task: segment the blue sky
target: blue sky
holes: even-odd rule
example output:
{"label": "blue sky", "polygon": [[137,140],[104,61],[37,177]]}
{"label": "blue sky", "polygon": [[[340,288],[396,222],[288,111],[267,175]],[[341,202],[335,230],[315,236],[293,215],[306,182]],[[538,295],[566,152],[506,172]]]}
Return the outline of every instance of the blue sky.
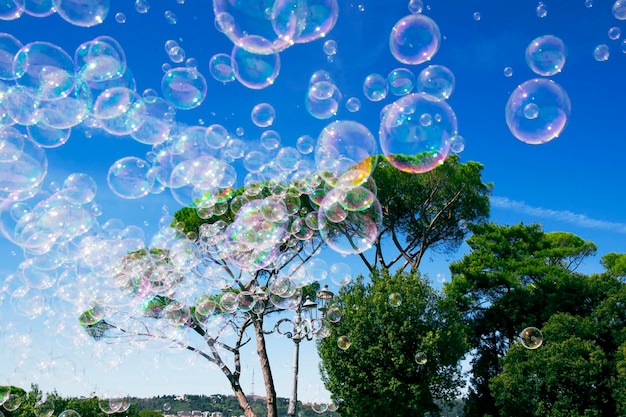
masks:
{"label": "blue sky", "polygon": [[[281,70],[273,85],[261,90],[248,89],[236,81],[224,84],[212,78],[207,67],[211,57],[218,53],[231,54],[232,42],[215,29],[213,9],[207,0],[153,0],[147,13],[138,13],[131,2],[113,2],[104,23],[87,28],[74,26],[55,15],[39,18],[27,15],[0,24],[0,31],[13,35],[24,44],[41,41],[57,44],[72,56],[78,45],[103,35],[114,37],[124,50],[139,93],[150,87],[161,94],[162,64],[170,62],[163,45],[173,38],[185,50],[187,58],[195,58],[207,82],[207,96],[198,108],[176,111],[176,121],[182,125],[223,124],[231,133],[242,127],[244,143],[255,143],[263,130],[251,122],[250,110],[261,101],[273,104],[277,116],[272,128],[282,135],[282,146],[295,146],[296,138],[306,134],[316,137],[330,121],[346,119],[360,121],[378,138],[380,109],[398,98],[391,95],[381,102],[369,102],[362,93],[362,81],[371,73],[385,74],[404,66],[416,75],[429,64],[445,65],[455,74],[456,86],[448,102],[458,118],[459,132],[467,142],[460,159],[484,163],[483,180],[494,183],[491,220],[506,224],[540,222],[547,231],[570,231],[598,244],[598,256],[583,266],[585,272],[600,271],[599,256],[608,252],[623,252],[626,230],[623,161],[626,150],[623,98],[626,94],[626,56],[622,51],[622,39],[610,40],[607,33],[611,27],[626,28],[611,12],[612,1],[593,0],[593,7],[586,7],[585,0],[566,1],[546,0],[547,16],[537,16],[537,2],[490,0],[424,0],[424,13],[438,23],[442,37],[440,49],[430,62],[408,66],[395,60],[389,50],[389,31],[399,19],[409,14],[406,0],[339,1],[339,17],[336,26],[325,38],[293,46],[280,54]],[[99,353],[69,350],[37,319],[29,321],[15,314],[7,297],[0,306],[0,329],[12,343],[30,327],[35,356],[51,353],[83,369],[85,384],[74,384],[60,371],[39,383],[45,388],[78,395],[83,389],[119,389],[131,395],[155,395],[171,393],[229,393],[225,379],[217,369],[203,374],[190,364],[188,369],[172,371],[165,356],[148,359],[133,354],[114,370],[112,364],[98,364]],[[172,213],[180,207],[168,191],[134,200],[120,199],[107,188],[106,173],[117,159],[128,156],[144,157],[151,147],[128,138],[95,133],[85,138],[85,129],[76,127],[66,145],[46,151],[49,168],[43,187],[62,182],[71,173],[89,173],[98,184],[96,199],[103,213],[98,222],[116,218],[143,229],[148,239],[156,232],[165,206]],[[534,146],[518,141],[510,132],[505,121],[505,104],[518,85],[537,76],[525,63],[525,49],[531,41],[542,34],[561,37],[567,49],[567,60],[561,72],[549,77],[564,88],[571,100],[572,112],[563,134],[549,143]],[[329,71],[343,97],[337,117],[320,121],[307,113],[304,100],[310,76],[317,70]],[[327,396],[319,380],[314,343],[302,344],[300,396],[304,401]],[[271,338],[278,394],[287,397],[290,391],[291,342]],[[24,258],[21,249],[4,238],[0,240],[1,268],[11,274]],[[17,357],[7,348],[0,363],[0,373],[20,383],[28,382],[28,375],[13,372]],[[423,264],[423,270],[433,276],[447,273],[447,262],[462,255],[464,249],[449,258],[434,257]],[[594,47],[606,43],[611,55],[602,63],[593,58]],[[337,53],[329,63],[322,46],[329,39],[337,42]],[[348,97],[360,98],[361,110],[351,114],[344,105]],[[262,392],[260,372],[255,371],[255,393]],[[177,23],[169,24],[163,14],[168,10],[175,14]],[[242,385],[249,390],[252,378],[248,367]],[[127,16],[124,24],[115,21],[116,12]],[[511,67],[514,75],[505,77],[504,68]],[[245,176],[240,167],[239,185]]]}

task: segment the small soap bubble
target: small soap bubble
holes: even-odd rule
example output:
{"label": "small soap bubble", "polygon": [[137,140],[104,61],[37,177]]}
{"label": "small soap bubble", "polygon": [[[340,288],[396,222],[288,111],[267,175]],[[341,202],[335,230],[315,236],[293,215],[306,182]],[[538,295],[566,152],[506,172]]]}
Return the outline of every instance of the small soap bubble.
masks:
{"label": "small soap bubble", "polygon": [[427,355],[423,352],[417,352],[415,355],[415,360],[418,365],[425,365],[427,362]]}
{"label": "small soap bubble", "polygon": [[620,48],[622,52],[626,54],[626,39],[624,39],[620,44]]}
{"label": "small soap bubble", "polygon": [[473,19],[476,21],[480,21],[481,19],[481,13],[479,12],[474,12],[473,15]]}
{"label": "small soap bubble", "polygon": [[332,40],[328,40],[323,44],[323,49],[324,53],[328,56],[332,56],[336,55],[337,51],[337,45],[336,41]]}
{"label": "small soap bubble", "polygon": [[585,0],[585,7],[588,8],[592,8],[593,6],[593,0]]}
{"label": "small soap bubble", "polygon": [[387,96],[388,92],[388,86],[387,79],[381,75],[376,73],[374,73],[367,76],[363,84],[363,92],[367,99],[374,102],[383,100]]}
{"label": "small soap bubble", "polygon": [[124,13],[120,12],[118,12],[117,14],[116,12],[115,18],[116,22],[122,24],[126,22],[126,16]]}
{"label": "small soap bubble", "polygon": [[612,8],[612,13],[615,18],[619,20],[626,20],[626,0],[616,0],[613,5]]}
{"label": "small soap bubble", "polygon": [[409,0],[408,7],[409,12],[413,14],[417,14],[422,13],[423,9],[423,1],[421,0]]}
{"label": "small soap bubble", "polygon": [[546,17],[548,12],[547,7],[543,2],[539,2],[536,9],[536,13],[538,17],[542,18]]}
{"label": "small soap bubble", "polygon": [[539,348],[543,342],[543,334],[538,328],[534,327],[526,327],[520,334],[520,341],[525,348],[532,350]]}
{"label": "small soap bubble", "polygon": [[435,55],[439,48],[441,40],[440,30],[437,24],[430,18],[421,14],[411,14],[399,20],[394,26],[390,34],[389,45],[392,55],[400,62],[405,64],[414,65],[420,64],[430,60]]}
{"label": "small soap bubble", "polygon": [[351,341],[350,341],[349,337],[344,335],[345,336],[340,336],[337,341],[338,347],[343,350],[347,350],[351,345]]}
{"label": "small soap bubble", "polygon": [[609,57],[610,53],[610,50],[607,44],[601,44],[597,46],[596,46],[593,52],[593,56],[596,61],[600,62],[607,61]]}
{"label": "small soap bubble", "polygon": [[611,27],[608,32],[608,35],[609,39],[613,40],[617,40],[619,39],[621,35],[621,31],[619,27]]}
{"label": "small soap bubble", "polygon": [[346,102],[346,107],[349,112],[357,112],[359,111],[361,107],[361,103],[359,99],[355,97],[350,97]]}
{"label": "small soap bubble", "polygon": [[143,14],[147,13],[150,7],[149,4],[148,0],[136,0],[135,3],[135,10],[139,13]]}
{"label": "small soap bubble", "polygon": [[171,404],[167,402],[165,403],[164,403],[162,407],[164,411],[170,411],[171,409]]}
{"label": "small soap bubble", "polygon": [[399,307],[402,303],[402,298],[400,294],[398,293],[391,293],[390,295],[389,293],[388,299],[389,305],[393,307]]}
{"label": "small soap bubble", "polygon": [[508,67],[508,66],[504,68],[503,72],[506,78],[507,77],[511,77],[513,75],[513,71],[512,67]]}
{"label": "small soap bubble", "polygon": [[177,18],[175,14],[171,11],[170,12],[169,10],[164,12],[164,16],[168,24],[173,25],[177,23]]}
{"label": "small soap bubble", "polygon": [[462,135],[455,135],[451,137],[450,142],[450,151],[456,154],[458,154],[462,152],[465,148],[465,141]]}
{"label": "small soap bubble", "polygon": [[528,65],[536,74],[544,76],[550,76],[560,72],[565,64],[567,54],[565,46],[561,39],[552,35],[544,35],[533,40],[528,46],[526,50],[526,61]]}
{"label": "small soap bubble", "polygon": [[251,113],[251,118],[254,124],[259,127],[267,127],[273,125],[274,121],[276,115],[274,107],[268,103],[260,103],[255,105]]}

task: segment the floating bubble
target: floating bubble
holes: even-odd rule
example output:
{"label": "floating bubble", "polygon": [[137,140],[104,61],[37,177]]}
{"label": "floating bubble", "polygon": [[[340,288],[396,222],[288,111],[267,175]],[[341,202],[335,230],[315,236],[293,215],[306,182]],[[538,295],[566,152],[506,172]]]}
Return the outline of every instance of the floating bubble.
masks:
{"label": "floating bubble", "polygon": [[620,38],[621,34],[621,29],[618,27],[611,27],[608,31],[608,35],[609,39],[613,40],[617,40]]}
{"label": "floating bubble", "polygon": [[427,355],[423,352],[417,352],[414,358],[417,364],[420,365],[425,365],[427,362]]}
{"label": "floating bubble", "polygon": [[280,69],[280,57],[278,53],[266,54],[262,54],[251,52],[242,45],[255,44],[263,45],[269,42],[265,39],[257,36],[247,36],[242,40],[242,44],[235,45],[231,54],[231,59],[232,65],[236,79],[243,85],[252,89],[263,89],[273,84],[279,73]]}
{"label": "floating bubble", "polygon": [[416,88],[417,91],[429,94],[438,98],[447,100],[451,95],[455,86],[455,78],[453,73],[447,67],[440,65],[431,65],[420,72],[417,79]]}
{"label": "floating bubble", "polygon": [[166,10],[164,13],[164,16],[167,23],[171,25],[175,25],[177,22],[177,18],[175,14],[171,11],[170,10]]}
{"label": "floating bubble", "polygon": [[619,20],[626,20],[626,0],[616,0],[612,6],[611,10],[614,17]]}
{"label": "floating bubble", "polygon": [[58,15],[65,20],[73,25],[83,27],[91,27],[103,23],[107,16],[110,8],[110,0],[83,0],[79,1],[73,0],[52,0],[55,9]]}
{"label": "floating bubble", "polygon": [[480,21],[481,19],[481,13],[479,12],[474,12],[473,15],[473,19],[476,21]]}
{"label": "floating bubble", "polygon": [[164,98],[174,107],[178,109],[187,110],[197,107],[202,104],[206,96],[207,90],[206,80],[202,74],[193,68],[182,67],[169,70],[163,77],[161,83],[161,87]]}
{"label": "floating bubble", "polygon": [[417,14],[422,13],[423,9],[423,1],[421,0],[409,0],[408,4],[408,8],[409,12],[413,14]]}
{"label": "floating bubble", "polygon": [[71,203],[74,204],[80,205],[92,202],[95,197],[97,186],[95,180],[87,174],[81,173],[75,173],[69,175],[65,180],[62,187],[62,191],[63,197]]}
{"label": "floating bubble", "polygon": [[51,400],[40,400],[33,406],[33,410],[36,417],[51,417],[54,412],[54,405]]}
{"label": "floating bubble", "polygon": [[594,7],[593,6],[593,0],[585,0],[585,7],[590,8]]}
{"label": "floating bubble", "polygon": [[16,192],[23,193],[33,190],[41,184],[47,173],[48,167],[48,163],[46,155],[42,147],[26,136],[20,138],[17,132],[0,135],[2,148],[2,160],[0,160],[0,192],[12,193]]}
{"label": "floating bubble", "polygon": [[115,18],[116,22],[122,24],[126,23],[126,19],[127,19],[125,14],[121,12],[117,12],[119,13],[116,13]]}
{"label": "floating bubble", "polygon": [[398,293],[391,293],[390,295],[389,293],[388,299],[389,305],[393,307],[399,307],[402,303],[402,296]]}
{"label": "floating bubble", "polygon": [[361,107],[361,103],[359,99],[355,97],[350,97],[346,102],[346,107],[349,112],[357,112],[359,111]]}
{"label": "floating bubble", "polygon": [[455,135],[451,138],[450,143],[450,151],[456,154],[461,153],[465,148],[465,141],[462,135]]}
{"label": "floating bubble", "polygon": [[376,140],[370,131],[363,125],[354,121],[342,120],[330,123],[323,129],[318,138],[315,153],[315,160],[316,168],[325,181],[329,182],[333,185],[354,186],[362,184],[371,174],[375,166],[378,153],[378,148]]}
{"label": "floating bubble", "polygon": [[[381,122],[379,134],[382,151],[392,165],[405,172],[420,173],[431,170],[443,163],[449,154],[450,140],[457,132],[457,119],[451,107],[445,102],[434,96],[423,93],[413,93],[402,98],[395,102],[386,113]],[[429,114],[432,118],[430,123],[424,123],[429,118],[424,116]]]}
{"label": "floating bubble", "polygon": [[324,37],[330,32],[337,22],[339,13],[337,0],[308,0],[304,2],[296,0],[278,0],[273,3],[271,17],[272,24],[274,31],[282,40],[288,44],[294,43],[306,43]]}
{"label": "floating bubble", "polygon": [[0,130],[0,162],[12,162],[18,160],[22,154],[24,149],[24,143],[26,136],[16,129],[12,128],[5,128]]}
{"label": "floating bubble", "polygon": [[533,40],[528,46],[526,50],[526,62],[532,71],[539,75],[545,76],[549,76],[560,73],[566,61],[566,49],[562,40],[556,36],[550,35],[544,35]]}
{"label": "floating bubble", "polygon": [[150,191],[154,183],[154,179],[150,175],[150,165],[145,160],[134,157],[126,157],[120,159],[114,163],[108,171],[107,181],[112,192],[120,197],[127,199],[134,199],[146,196]]}
{"label": "floating bubble", "polygon": [[135,10],[139,13],[143,14],[147,13],[150,8],[150,6],[148,0],[135,0]]}
{"label": "floating bubble", "polygon": [[22,397],[18,394],[10,393],[7,398],[3,405],[4,408],[9,411],[14,411],[18,409],[22,404]]}
{"label": "floating bubble", "polygon": [[268,150],[272,150],[276,149],[280,146],[281,140],[280,134],[273,130],[268,130],[263,132],[260,138],[260,142],[264,149]]}
{"label": "floating bubble", "polygon": [[439,28],[435,22],[428,17],[421,14],[411,14],[400,19],[393,28],[390,34],[389,44],[392,55],[400,62],[405,64],[414,65],[420,64],[430,60],[438,51],[441,40],[441,36]]}
{"label": "floating bubble", "polygon": [[349,265],[341,262],[332,264],[330,270],[331,278],[332,282],[339,286],[343,286],[349,284],[352,279],[352,271]]}
{"label": "floating bubble", "polygon": [[13,67],[14,58],[23,47],[22,43],[16,38],[14,36],[7,33],[0,33],[0,80],[14,80],[15,78]]}
{"label": "floating bubble", "polygon": [[[46,300],[45,296],[41,290],[34,288],[30,288],[26,286],[23,286],[14,291],[11,295],[10,304],[16,314],[32,320],[40,316],[44,312],[46,305]],[[7,408],[7,403],[9,403],[10,399],[5,402],[4,407]]]}
{"label": "floating bubble", "polygon": [[601,44],[597,46],[596,46],[593,52],[593,56],[596,61],[601,62],[608,60],[610,54],[610,50],[608,46],[609,45]]}
{"label": "floating bubble", "polygon": [[513,71],[512,67],[505,67],[503,71],[505,77],[511,77],[513,75]]}
{"label": "floating bubble", "polygon": [[374,73],[367,76],[363,84],[363,92],[368,100],[373,101],[380,101],[387,97],[389,87],[386,78],[379,74]]}
{"label": "floating bubble", "polygon": [[345,336],[340,336],[337,340],[337,344],[339,348],[343,350],[347,350],[351,345],[351,341],[350,341],[349,337],[344,335]]}
{"label": "floating bubble", "polygon": [[274,107],[268,103],[260,103],[255,105],[251,113],[251,117],[254,124],[259,127],[267,127],[272,125],[274,121],[276,115]]}
{"label": "floating bubble", "polygon": [[324,42],[323,49],[324,53],[329,57],[336,55],[338,47],[336,41],[332,40],[328,40]]}
{"label": "floating bubble", "polygon": [[548,12],[547,7],[543,2],[539,2],[536,8],[536,13],[538,17],[542,18],[546,17]]}
{"label": "floating bubble", "polygon": [[559,136],[565,127],[571,112],[571,106],[569,97],[562,87],[551,80],[537,78],[525,82],[517,87],[515,91],[510,96],[505,109],[507,125],[514,136],[523,142],[530,144],[540,144],[548,142]]}
{"label": "floating bubble", "polygon": [[175,111],[172,105],[164,99],[158,97],[154,98],[150,97],[147,99],[144,93],[144,109],[143,122],[139,128],[130,134],[132,138],[139,142],[144,144],[155,145],[159,144],[167,140],[173,127]]}
{"label": "floating bubble", "polygon": [[124,87],[114,87],[106,90],[99,95],[94,104],[93,111],[94,116],[99,120],[99,126],[105,131],[114,135],[121,136],[130,134],[139,130],[145,121],[146,107],[144,102],[140,95],[134,90]]}
{"label": "floating bubble", "polygon": [[235,80],[235,76],[230,55],[219,53],[212,56],[209,62],[209,69],[210,73],[214,79],[220,82],[227,83]]}
{"label": "floating bubble", "polygon": [[121,45],[114,38],[107,36],[100,36],[91,41],[81,44],[77,49],[74,56],[78,74],[83,80],[89,83],[113,80],[121,77],[126,71],[126,57]]}
{"label": "floating bubble", "polygon": [[389,92],[395,95],[400,96],[408,94],[412,90],[415,85],[415,77],[413,73],[409,69],[405,68],[399,68],[394,70],[389,73],[387,79],[389,87]]}
{"label": "floating bubble", "polygon": [[165,411],[170,411],[171,409],[171,404],[168,402],[167,402],[163,404],[162,409]]}
{"label": "floating bubble", "polygon": [[313,81],[310,83],[305,103],[308,113],[315,118],[324,120],[332,117],[336,115],[339,109],[339,103],[341,102],[342,98],[341,92],[331,79],[323,79]]}
{"label": "floating bubble", "polygon": [[534,327],[526,327],[520,334],[520,341],[525,348],[532,350],[539,348],[543,342],[543,334],[538,328]]}
{"label": "floating bubble", "polygon": [[315,148],[315,140],[312,136],[308,135],[303,135],[298,138],[296,144],[297,150],[301,153],[305,155],[311,153]]}
{"label": "floating bubble", "polygon": [[23,14],[24,10],[24,1],[9,1],[7,2],[3,2],[0,7],[0,20],[13,20],[19,18]]}
{"label": "floating bubble", "polygon": [[25,92],[34,98],[42,100],[57,100],[70,94],[75,87],[74,64],[71,57],[61,48],[48,42],[34,42],[26,45],[19,50],[15,56],[13,63],[13,71],[16,83],[23,87]]}
{"label": "floating bubble", "polygon": [[332,323],[336,323],[340,321],[342,317],[342,315],[341,310],[337,307],[330,307],[327,312],[326,314],[326,318]]}

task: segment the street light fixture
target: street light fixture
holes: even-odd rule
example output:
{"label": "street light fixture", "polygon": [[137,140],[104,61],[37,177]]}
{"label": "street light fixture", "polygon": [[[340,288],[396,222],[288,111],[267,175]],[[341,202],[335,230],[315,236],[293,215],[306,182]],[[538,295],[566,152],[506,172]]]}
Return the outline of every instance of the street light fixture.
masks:
{"label": "street light fixture", "polygon": [[[299,363],[299,347],[300,343],[303,339],[312,340],[315,335],[324,336],[324,322],[325,314],[328,309],[328,304],[335,294],[329,290],[327,284],[324,287],[316,293],[316,298],[320,301],[319,305],[308,296],[296,306],[294,319],[283,318],[277,322],[273,330],[293,340],[294,344],[293,377],[292,393],[288,408],[287,414],[291,416],[295,416],[297,411],[297,391]],[[316,317],[319,310],[320,318]]]}

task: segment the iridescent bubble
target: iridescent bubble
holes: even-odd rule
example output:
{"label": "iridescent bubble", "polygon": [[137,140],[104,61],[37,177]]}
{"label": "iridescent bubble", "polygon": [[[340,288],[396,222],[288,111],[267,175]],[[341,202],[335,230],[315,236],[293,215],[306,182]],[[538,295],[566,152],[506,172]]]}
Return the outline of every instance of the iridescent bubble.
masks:
{"label": "iridescent bubble", "polygon": [[210,73],[215,80],[225,83],[230,82],[235,80],[235,74],[232,65],[231,56],[223,53],[213,55],[209,62],[209,69]]}
{"label": "iridescent bubble", "polygon": [[447,67],[440,65],[431,65],[420,72],[417,80],[416,89],[417,91],[429,94],[442,99],[448,99],[451,95],[455,86],[455,79],[454,75]]}
{"label": "iridescent bubble", "polygon": [[593,56],[596,61],[601,62],[608,60],[610,54],[610,50],[608,46],[609,45],[601,44],[597,46],[596,46],[593,52]]}
{"label": "iridescent bubble", "polygon": [[126,56],[121,46],[115,39],[108,36],[100,36],[91,41],[82,44],[77,48],[74,58],[79,76],[85,81],[89,83],[113,80],[121,77],[126,71]]}
{"label": "iridescent bubble", "polygon": [[[46,299],[44,293],[38,289],[24,286],[15,290],[11,295],[10,304],[14,312],[19,315],[32,320],[40,316],[44,312],[46,305]],[[8,409],[7,404],[11,401],[10,397],[4,404],[3,406]]]}
{"label": "iridescent bubble", "polygon": [[137,130],[131,133],[131,137],[138,142],[145,144],[154,145],[159,144],[167,140],[174,125],[174,119],[175,111],[172,105],[162,98],[147,99],[144,93],[144,107],[145,111],[143,117],[143,122]]}
{"label": "iridescent bubble", "polygon": [[58,417],[81,417],[81,416],[77,411],[69,409],[63,411],[60,413],[59,413]]}
{"label": "iridescent bubble", "polygon": [[[293,44],[293,32],[288,28],[289,33],[275,31],[273,27],[274,23],[271,15],[268,16],[267,11],[276,12],[274,1],[265,0],[259,1],[253,1],[247,0],[235,2],[228,0],[213,0],[213,9],[216,22],[216,27],[230,39],[234,45],[254,54],[271,54],[281,52]],[[261,38],[265,40],[261,43],[249,42],[248,37]]]}
{"label": "iridescent bubble", "polygon": [[68,176],[63,183],[62,190],[63,197],[71,203],[74,204],[80,205],[92,202],[95,198],[97,187],[95,180],[90,175],[83,173],[73,173]]}
{"label": "iridescent bubble", "polygon": [[168,54],[168,58],[174,63],[178,63],[177,64],[181,63],[185,60],[186,54],[185,55],[185,50],[179,46],[178,46],[171,48]]}
{"label": "iridescent bubble", "polygon": [[350,341],[349,337],[344,335],[345,336],[340,336],[337,340],[337,344],[339,348],[343,350],[347,350],[351,345],[351,341]]}
{"label": "iridescent bubble", "polygon": [[352,271],[349,265],[345,263],[341,262],[337,262],[330,266],[331,281],[335,284],[339,286],[343,286],[349,284],[352,279]]}
{"label": "iridescent bubble", "polygon": [[94,115],[99,121],[99,125],[102,129],[111,134],[120,136],[129,134],[138,130],[144,124],[146,109],[145,104],[139,94],[133,90],[125,87],[115,87],[106,90],[99,95],[94,104],[93,111]]}
{"label": "iridescent bubble", "polygon": [[175,25],[177,22],[177,18],[175,14],[171,11],[170,10],[166,10],[164,13],[164,16],[167,23],[171,25]]}
{"label": "iridescent bubble", "polygon": [[420,365],[425,365],[427,362],[427,355],[423,352],[417,352],[414,358],[417,364]]}
{"label": "iridescent bubble", "polygon": [[354,186],[362,184],[371,174],[376,164],[376,157],[378,153],[378,148],[376,140],[370,131],[363,125],[354,121],[343,120],[330,123],[322,131],[317,141],[315,153],[315,165],[322,178],[334,186]]}
{"label": "iridescent bubble", "polygon": [[115,18],[116,22],[122,24],[126,23],[126,16],[124,13],[120,12],[118,12],[117,14],[116,12]]}
{"label": "iridescent bubble", "polygon": [[46,155],[42,147],[27,137],[25,136],[20,139],[16,137],[12,139],[9,137],[5,137],[10,141],[4,143],[3,146],[9,146],[2,151],[5,152],[4,161],[0,161],[0,192],[13,193],[17,192],[24,193],[37,188],[46,176],[48,168],[48,163]]}
{"label": "iridescent bubble", "polygon": [[171,409],[171,404],[169,402],[165,402],[167,403],[164,403],[162,407],[164,411],[170,411]]}
{"label": "iridescent bubble", "polygon": [[14,411],[18,409],[22,404],[22,396],[16,393],[10,393],[7,398],[3,405],[4,408],[9,411]]}
{"label": "iridescent bubble", "polygon": [[507,125],[514,136],[525,143],[534,144],[540,144],[548,142],[560,135],[565,127],[571,112],[571,106],[569,97],[562,87],[551,80],[537,78],[525,82],[517,87],[508,100],[505,111]]}
{"label": "iridescent bubble", "polygon": [[18,18],[24,13],[24,8],[23,1],[8,1],[2,3],[0,7],[0,20],[13,20]]}
{"label": "iridescent bubble", "polygon": [[13,71],[16,83],[24,88],[25,92],[35,98],[42,100],[57,100],[70,94],[75,87],[74,64],[71,57],[61,48],[53,44],[45,42],[34,42],[26,45],[16,53],[13,63]]}
{"label": "iridescent bubble", "polygon": [[550,76],[559,73],[562,69],[566,61],[567,52],[563,41],[558,37],[551,35],[544,35],[533,40],[528,46],[526,50],[526,62],[532,71],[539,75],[546,76]]}
{"label": "iridescent bubble", "polygon": [[513,71],[512,67],[508,67],[508,66],[504,68],[503,72],[506,78],[507,77],[511,77],[513,75]]}
{"label": "iridescent bubble", "polygon": [[294,43],[306,43],[326,36],[333,28],[337,22],[339,13],[337,0],[308,0],[304,1],[294,0],[276,0],[273,4],[272,8],[271,19],[274,31],[282,40],[288,44]]}
{"label": "iridescent bubble", "polygon": [[400,19],[395,25],[390,34],[389,44],[392,55],[401,63],[412,65],[416,65],[430,60],[438,51],[441,40],[441,36],[439,28],[435,22],[428,17],[421,14],[411,14]]}
{"label": "iridescent bubble", "polygon": [[315,140],[312,136],[308,135],[303,135],[298,138],[296,144],[297,150],[301,153],[305,155],[311,153],[315,148]]}
{"label": "iridescent bubble", "polygon": [[[241,45],[235,45],[231,54],[231,60],[236,79],[243,85],[252,89],[262,89],[272,85],[279,74],[280,68],[280,57],[278,53],[268,54],[263,55],[256,53],[250,52]],[[242,41],[242,45],[253,44],[264,44],[268,42],[265,39],[257,36],[247,36]]]}
{"label": "iridescent bubble", "polygon": [[388,299],[389,305],[393,307],[399,307],[402,303],[402,296],[398,293],[391,293],[390,295],[389,293]]}
{"label": "iridescent bubble", "polygon": [[626,0],[616,0],[612,6],[612,13],[615,18],[619,20],[626,20]]}
{"label": "iridescent bubble", "polygon": [[480,21],[481,19],[481,13],[479,12],[474,12],[473,15],[473,19],[476,21]]}
{"label": "iridescent bubble", "polygon": [[387,79],[379,74],[374,73],[367,76],[363,84],[363,90],[364,94],[369,100],[374,102],[383,100],[387,95],[389,87],[387,83]]}
{"label": "iridescent bubble", "polygon": [[149,4],[148,0],[135,0],[135,10],[139,13],[143,14],[147,13],[150,7]]}
{"label": "iridescent bubble", "polygon": [[315,400],[311,403],[311,407],[313,411],[317,414],[322,414],[328,411],[328,403],[324,401],[320,400]]}
{"label": "iridescent bubble", "polygon": [[169,70],[162,78],[161,87],[164,98],[174,107],[178,109],[187,110],[197,107],[203,103],[207,93],[207,84],[203,74],[192,68],[182,67]]}
{"label": "iridescent bubble", "polygon": [[543,2],[539,2],[536,8],[536,13],[538,17],[542,18],[546,17],[548,12],[547,7]]}
{"label": "iridescent bubble", "polygon": [[520,341],[525,348],[532,350],[539,348],[543,342],[543,334],[538,328],[534,327],[528,327],[521,331],[520,336]]}
{"label": "iridescent bubble", "polygon": [[338,87],[334,84],[332,80],[318,80],[310,83],[307,93],[305,105],[309,114],[314,117],[322,120],[330,118],[336,115],[339,109],[339,105],[342,99],[342,95]]}
{"label": "iridescent bubble", "polygon": [[264,149],[269,150],[277,149],[280,145],[281,141],[281,138],[279,133],[273,130],[268,130],[263,132],[260,138],[260,142]]}
{"label": "iridescent bubble", "polygon": [[14,56],[23,48],[22,43],[16,38],[14,36],[7,33],[0,33],[0,80],[15,80],[15,75],[13,69]]}
{"label": "iridescent bubble", "polygon": [[260,103],[255,105],[251,113],[251,117],[254,124],[259,127],[267,127],[272,125],[274,121],[276,115],[274,107],[268,103]]}
{"label": "iridescent bubble", "polygon": [[54,405],[52,401],[48,400],[44,400],[42,399],[33,406],[33,410],[36,417],[51,417],[54,412]]}
{"label": "iridescent bubble", "polygon": [[417,14],[422,13],[423,9],[423,1],[421,0],[409,0],[408,7],[409,12],[413,14]]}
{"label": "iridescent bubble", "polygon": [[217,124],[213,124],[206,129],[205,134],[205,141],[208,146],[213,149],[221,149],[229,142],[230,136],[227,130],[224,126]]}
{"label": "iridescent bubble", "polygon": [[405,95],[409,93],[413,88],[415,84],[415,77],[413,73],[409,69],[405,68],[399,68],[394,70],[389,73],[387,79],[389,87],[389,91],[393,94],[399,96]]}
{"label": "iridescent bubble", "polygon": [[359,99],[355,97],[350,97],[346,102],[346,107],[348,111],[353,113],[359,111],[361,107],[361,103]]}
{"label": "iridescent bubble", "polygon": [[593,6],[593,0],[585,0],[585,7],[590,8],[594,7]]}
{"label": "iridescent bubble", "polygon": [[621,29],[618,27],[611,27],[608,31],[608,35],[609,39],[613,40],[617,40],[620,38],[621,34]]}
{"label": "iridescent bubble", "polygon": [[465,141],[462,135],[455,135],[451,138],[450,151],[457,154],[462,152],[465,148]]}
{"label": "iridescent bubble", "polygon": [[145,160],[134,157],[126,157],[120,159],[114,163],[108,171],[107,181],[112,192],[120,197],[127,199],[134,199],[146,196],[150,191],[154,183],[154,179],[150,174],[150,165]]}
{"label": "iridescent bubble", "polygon": [[23,151],[26,136],[16,129],[9,127],[0,130],[0,162],[12,162],[18,160]]}
{"label": "iridescent bubble", "polygon": [[73,25],[83,27],[89,27],[103,23],[107,16],[110,8],[110,0],[53,0],[54,7],[60,17]]}
{"label": "iridescent bubble", "polygon": [[[415,93],[406,96],[395,102],[386,113],[381,122],[379,134],[382,151],[391,165],[405,172],[420,173],[431,170],[443,163],[449,154],[450,140],[457,132],[457,119],[451,107],[445,102],[436,97],[423,93]],[[424,124],[424,115],[431,115],[431,123]]]}
{"label": "iridescent bubble", "polygon": [[330,57],[330,56],[334,56],[337,52],[338,47],[336,41],[332,40],[326,40],[323,46],[323,50],[326,55]]}

